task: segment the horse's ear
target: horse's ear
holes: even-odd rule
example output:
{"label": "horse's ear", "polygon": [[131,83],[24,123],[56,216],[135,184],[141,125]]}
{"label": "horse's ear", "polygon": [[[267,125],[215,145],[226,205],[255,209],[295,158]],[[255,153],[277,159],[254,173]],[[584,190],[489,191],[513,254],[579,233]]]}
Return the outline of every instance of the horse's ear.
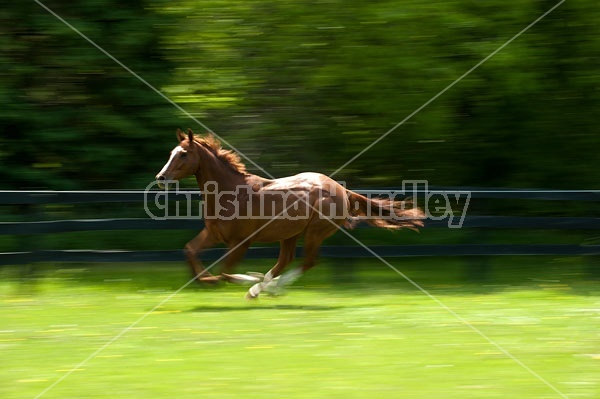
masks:
{"label": "horse's ear", "polygon": [[194,141],[194,134],[193,132],[189,127],[187,131],[188,136],[187,136],[190,143],[193,143]]}
{"label": "horse's ear", "polygon": [[178,128],[176,132],[176,135],[179,142],[184,141],[186,137],[185,133]]}

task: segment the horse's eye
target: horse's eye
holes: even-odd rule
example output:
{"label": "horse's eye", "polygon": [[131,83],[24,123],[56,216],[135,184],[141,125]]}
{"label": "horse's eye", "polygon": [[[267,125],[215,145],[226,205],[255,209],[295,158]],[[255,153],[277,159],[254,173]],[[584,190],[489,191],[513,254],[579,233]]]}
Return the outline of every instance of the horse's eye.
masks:
{"label": "horse's eye", "polygon": [[184,151],[180,153],[180,157],[183,158],[185,158],[187,156],[187,152]]}

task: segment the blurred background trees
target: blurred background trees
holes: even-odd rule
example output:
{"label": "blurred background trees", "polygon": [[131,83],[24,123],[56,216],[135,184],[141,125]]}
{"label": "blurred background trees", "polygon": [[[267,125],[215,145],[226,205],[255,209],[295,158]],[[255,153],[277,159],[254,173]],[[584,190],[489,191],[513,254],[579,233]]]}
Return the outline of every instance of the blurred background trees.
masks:
{"label": "blurred background trees", "polygon": [[[91,39],[275,176],[283,176],[309,170],[330,174],[557,3],[544,0],[379,1],[375,2],[312,1],[133,1],[96,0],[83,2],[50,1],[45,4]],[[598,188],[599,104],[600,15],[596,1],[566,2],[335,176],[353,186],[399,186],[403,179],[426,179],[433,185],[565,188]],[[177,127],[203,130],[157,94],[34,2],[13,2],[0,11],[1,110],[0,183],[3,189],[39,188],[56,189],[145,188],[166,160]]]}

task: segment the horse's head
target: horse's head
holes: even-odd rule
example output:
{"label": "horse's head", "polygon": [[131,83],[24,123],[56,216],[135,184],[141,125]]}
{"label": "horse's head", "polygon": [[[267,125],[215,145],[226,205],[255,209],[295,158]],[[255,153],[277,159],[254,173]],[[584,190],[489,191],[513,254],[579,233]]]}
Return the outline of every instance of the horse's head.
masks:
{"label": "horse's head", "polygon": [[179,141],[179,145],[172,150],[168,161],[156,176],[156,180],[160,188],[164,188],[165,184],[171,181],[177,181],[181,179],[192,175],[196,173],[198,169],[200,160],[198,151],[194,151],[198,145],[194,140],[194,135],[192,130],[188,129],[187,134],[177,128],[177,137]]}

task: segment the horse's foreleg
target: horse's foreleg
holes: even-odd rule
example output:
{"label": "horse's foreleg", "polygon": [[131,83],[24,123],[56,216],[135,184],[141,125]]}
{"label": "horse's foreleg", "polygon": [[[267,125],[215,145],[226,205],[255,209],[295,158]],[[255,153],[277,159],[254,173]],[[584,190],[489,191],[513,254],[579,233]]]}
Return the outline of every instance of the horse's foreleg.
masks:
{"label": "horse's foreleg", "polygon": [[198,281],[209,282],[217,282],[219,278],[214,276],[203,267],[201,262],[198,259],[198,255],[201,251],[214,245],[218,242],[207,229],[203,229],[198,235],[187,243],[184,249],[185,256],[192,270],[193,274]]}
{"label": "horse's foreleg", "polygon": [[234,283],[237,281],[229,274],[232,273],[237,263],[243,258],[247,251],[250,244],[249,242],[245,242],[241,243],[237,243],[229,246],[229,250],[224,262],[221,273],[224,279]]}
{"label": "horse's foreleg", "polygon": [[[262,282],[254,284],[248,291],[246,297],[249,299],[256,299],[262,290],[271,290],[275,291],[279,280],[273,280],[281,275],[286,266],[292,262],[295,256],[295,250],[297,241],[300,236],[295,236],[280,242],[280,251],[277,264],[266,273]],[[279,277],[283,279],[283,276]]]}

